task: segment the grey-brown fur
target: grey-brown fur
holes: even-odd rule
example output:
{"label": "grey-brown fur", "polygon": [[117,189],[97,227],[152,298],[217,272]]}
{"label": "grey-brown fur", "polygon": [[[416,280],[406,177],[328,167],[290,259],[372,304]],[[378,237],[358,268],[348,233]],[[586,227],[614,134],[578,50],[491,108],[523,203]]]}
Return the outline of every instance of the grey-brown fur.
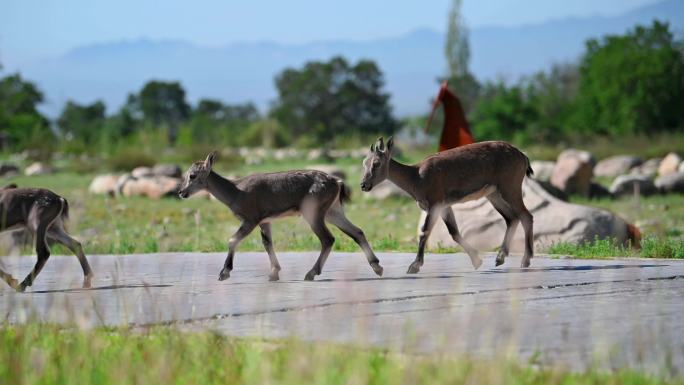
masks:
{"label": "grey-brown fur", "polygon": [[507,229],[496,262],[497,266],[502,264],[509,252],[509,245],[518,223],[522,223],[525,233],[525,251],[521,267],[528,267],[533,256],[533,217],[524,205],[522,198],[522,183],[525,176],[532,173],[528,158],[514,146],[502,141],[482,142],[464,146],[434,154],[415,165],[404,165],[391,158],[393,143],[392,137],[388,141],[386,148],[380,137],[363,162],[364,172],[361,184],[362,190],[368,191],[387,178],[411,195],[426,214],[426,218],[422,226],[417,257],[408,269],[408,273],[417,273],[424,262],[424,251],[427,240],[436,221],[441,217],[453,239],[463,247],[470,257],[476,270],[482,263],[475,249],[468,245],[459,233],[451,205],[485,196],[506,221]]}
{"label": "grey-brown fur", "polygon": [[210,153],[204,162],[196,162],[187,171],[178,194],[184,199],[199,191],[205,189],[227,206],[242,223],[237,231],[229,240],[229,252],[223,268],[219,275],[219,280],[226,280],[232,271],[235,251],[239,243],[256,227],[260,227],[263,242],[271,263],[270,281],[278,280],[281,268],[277,260],[272,244],[270,222],[282,216],[302,215],[321,242],[322,249],[317,261],[310,271],[305,275],[305,280],[313,280],[316,275],[320,275],[324,264],[331,250],[335,240],[325,224],[326,221],[335,225],[359,244],[376,274],[381,275],[383,270],[366,239],[364,233],[347,219],[343,210],[342,203],[349,198],[349,192],[342,181],[321,171],[303,170],[272,173],[256,174],[232,181],[224,178],[212,171],[216,153]]}
{"label": "grey-brown fur", "polygon": [[64,198],[47,189],[31,188],[18,188],[13,184],[0,189],[0,231],[11,230],[22,227],[33,233],[36,244],[37,261],[33,269],[20,284],[9,274],[0,270],[0,277],[12,287],[19,291],[23,291],[32,284],[46,263],[50,255],[50,250],[47,242],[48,238],[64,245],[72,251],[78,258],[84,273],[84,280],[83,287],[90,287],[93,274],[79,242],[68,235],[64,228],[64,222],[68,217],[68,203]]}

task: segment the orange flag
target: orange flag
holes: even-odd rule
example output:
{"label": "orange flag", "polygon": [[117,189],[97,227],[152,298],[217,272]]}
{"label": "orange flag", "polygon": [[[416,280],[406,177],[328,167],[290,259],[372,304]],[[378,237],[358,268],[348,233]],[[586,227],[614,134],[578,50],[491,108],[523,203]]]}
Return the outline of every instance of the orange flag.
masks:
{"label": "orange flag", "polygon": [[432,110],[426,125],[425,130],[427,132],[439,103],[443,103],[445,118],[439,145],[439,152],[475,142],[464,113],[460,100],[448,87],[447,81],[444,81],[441,86],[437,97],[434,102]]}

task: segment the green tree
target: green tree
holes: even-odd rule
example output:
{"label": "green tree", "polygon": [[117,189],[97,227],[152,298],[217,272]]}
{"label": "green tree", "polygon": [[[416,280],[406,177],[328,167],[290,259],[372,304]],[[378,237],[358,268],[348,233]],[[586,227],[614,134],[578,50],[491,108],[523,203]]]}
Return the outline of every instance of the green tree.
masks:
{"label": "green tree", "polygon": [[509,87],[501,81],[497,83],[487,83],[483,88],[482,95],[473,113],[473,130],[478,140],[509,140],[515,137],[525,136],[529,133],[528,129],[530,124],[538,119],[538,114],[534,106],[534,102],[529,99],[524,89],[519,85]]}
{"label": "green tree", "polygon": [[190,124],[192,140],[207,143],[214,143],[218,141],[233,145],[237,145],[243,132],[253,123],[260,119],[260,114],[255,105],[251,103],[238,104],[234,105],[227,105],[218,100],[208,99],[203,99],[198,102],[197,107],[193,110]]}
{"label": "green tree", "polygon": [[650,27],[638,26],[624,35],[607,36],[600,40],[590,39],[586,45],[586,53],[581,61],[580,72],[581,76],[574,124],[581,128],[586,132],[598,132],[616,135],[622,135],[632,133],[650,133],[661,130],[672,130],[683,127],[684,121],[684,60],[682,52],[674,40],[668,24],[655,21]]}
{"label": "green tree", "polygon": [[528,101],[536,111],[537,119],[528,123],[529,132],[538,140],[547,142],[554,141],[571,133],[566,131],[569,126],[569,120],[572,114],[579,83],[579,75],[577,66],[571,64],[553,65],[551,70],[540,72],[523,82],[520,87],[525,87]]}
{"label": "green tree", "polygon": [[201,99],[193,113],[194,116],[198,116],[206,118],[216,122],[252,121],[259,119],[259,113],[256,107],[253,103],[249,103],[230,105],[223,104],[221,101],[212,99]]}
{"label": "green tree", "polygon": [[10,148],[16,150],[30,148],[38,150],[47,149],[52,143],[53,134],[49,127],[47,119],[40,114],[37,107],[43,100],[43,94],[33,83],[23,80],[19,73],[0,78],[0,129]]}
{"label": "green tree", "polygon": [[112,140],[116,140],[118,138],[124,138],[129,136],[135,132],[139,125],[139,120],[134,115],[134,111],[131,110],[130,106],[126,104],[115,114],[107,118],[106,125],[106,131],[108,135]]}
{"label": "green tree", "polygon": [[278,99],[271,113],[288,131],[291,137],[318,141],[326,144],[337,135],[370,135],[390,133],[396,129],[397,124],[391,113],[389,102],[389,95],[382,90],[384,83],[382,72],[373,61],[362,60],[351,66],[343,57],[335,57],[327,62],[307,62],[302,69],[286,69],[276,77],[275,82],[278,93]]}
{"label": "green tree", "polygon": [[469,33],[463,16],[461,10],[462,4],[462,0],[452,0],[452,5],[448,15],[447,32],[445,47],[445,55],[447,60],[448,72],[448,77],[457,77],[466,76],[469,72],[470,49],[468,37]]}
{"label": "green tree", "polygon": [[268,148],[283,147],[290,143],[291,139],[275,119],[260,119],[262,120],[255,121],[243,130],[238,137],[239,145],[250,146],[258,146]]}
{"label": "green tree", "polygon": [[69,140],[74,140],[79,141],[86,145],[91,145],[99,141],[102,137],[105,126],[105,112],[106,108],[104,103],[100,100],[88,105],[81,105],[72,101],[68,101],[58,119],[57,122],[62,134]]}
{"label": "green tree", "polygon": [[462,0],[452,0],[452,5],[450,9],[447,21],[447,31],[445,43],[445,54],[447,67],[448,71],[446,77],[438,80],[441,83],[444,79],[448,80],[450,89],[457,94],[467,115],[471,113],[478,98],[481,86],[477,80],[470,71],[469,67],[470,59],[469,33],[468,28],[462,13]]}
{"label": "green tree", "polygon": [[126,106],[130,111],[133,118],[138,117],[151,125],[157,129],[166,128],[168,140],[172,145],[175,141],[179,126],[184,121],[190,116],[191,109],[186,100],[185,91],[178,82],[148,81],[138,94],[129,96]]}

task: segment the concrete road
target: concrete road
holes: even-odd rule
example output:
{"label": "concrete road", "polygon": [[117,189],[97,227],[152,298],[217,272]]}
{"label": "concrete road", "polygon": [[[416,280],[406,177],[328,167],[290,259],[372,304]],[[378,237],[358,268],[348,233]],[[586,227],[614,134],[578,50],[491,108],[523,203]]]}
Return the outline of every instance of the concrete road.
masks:
{"label": "concrete road", "polygon": [[[278,253],[282,269],[280,282],[268,282],[268,256],[264,253],[238,253],[230,280],[218,283],[217,277],[224,260],[224,253],[164,253],[158,254],[115,256],[107,255],[89,256],[96,275],[92,290],[79,289],[82,276],[75,256],[53,256],[29,292],[18,295],[6,286],[0,287],[0,314],[12,323],[33,319],[56,322],[75,322],[83,326],[128,324],[143,325],[172,322],[188,329],[216,329],[231,336],[297,337],[307,339],[380,346],[420,353],[471,354],[488,357],[509,356],[577,368],[593,365],[681,371],[684,367],[684,261],[633,260],[586,261],[535,257],[531,269],[519,270],[520,257],[509,257],[504,266],[495,269],[493,255],[487,255],[482,269],[474,272],[466,255],[427,255],[425,266],[417,276],[404,274],[414,254],[398,253],[379,253],[386,274],[381,278],[376,277],[360,253],[332,253],[322,275],[314,282],[302,281],[305,274],[313,264],[318,253]],[[0,267],[22,278],[36,260],[30,257],[2,257]]]}

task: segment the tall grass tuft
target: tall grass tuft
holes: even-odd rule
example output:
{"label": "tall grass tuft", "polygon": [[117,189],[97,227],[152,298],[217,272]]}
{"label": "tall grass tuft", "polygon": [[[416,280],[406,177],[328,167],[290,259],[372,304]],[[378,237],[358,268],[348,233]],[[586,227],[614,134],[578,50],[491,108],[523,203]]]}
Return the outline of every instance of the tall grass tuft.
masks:
{"label": "tall grass tuft", "polygon": [[551,254],[567,255],[579,258],[605,258],[635,256],[635,250],[630,247],[626,247],[621,245],[613,239],[599,239],[598,237],[591,241],[585,241],[581,243],[563,242],[553,244],[545,251]]}
{"label": "tall grass tuft", "polygon": [[576,258],[595,258],[599,259],[603,258],[624,257],[658,258],[671,259],[684,259],[684,239],[679,239],[656,237],[646,237],[641,242],[641,248],[637,249],[629,246],[623,246],[613,239],[603,239],[595,238],[592,242],[587,241],[580,243],[562,242],[556,243],[547,248],[546,252],[552,254],[565,255],[572,256]]}
{"label": "tall grass tuft", "polygon": [[665,258],[684,259],[684,239],[681,238],[677,239],[652,237],[648,237],[641,241],[642,250],[641,251],[641,256],[648,258]]}

